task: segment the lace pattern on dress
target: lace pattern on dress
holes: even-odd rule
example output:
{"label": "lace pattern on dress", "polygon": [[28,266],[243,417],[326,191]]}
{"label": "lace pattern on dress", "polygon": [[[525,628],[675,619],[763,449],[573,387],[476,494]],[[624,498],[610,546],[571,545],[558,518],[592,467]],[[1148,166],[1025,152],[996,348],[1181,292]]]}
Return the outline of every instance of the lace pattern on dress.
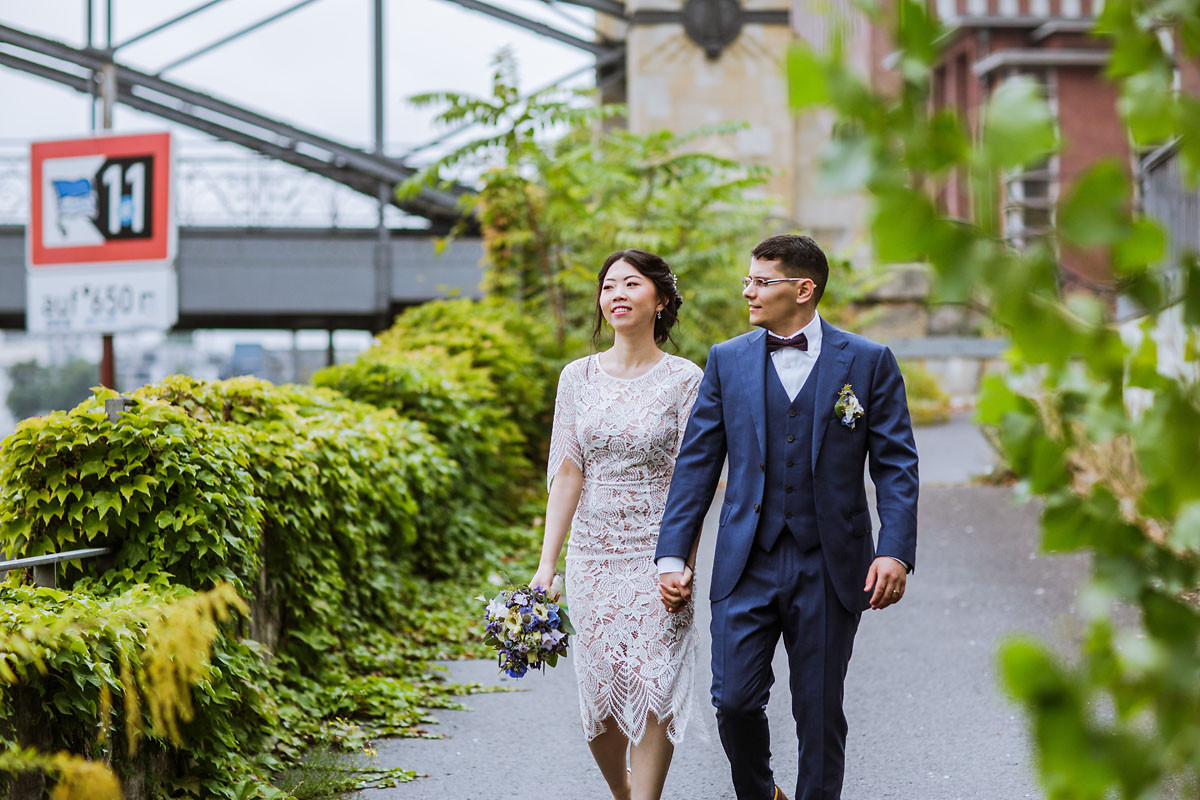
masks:
{"label": "lace pattern on dress", "polygon": [[566,458],[580,465],[585,480],[573,522],[567,557],[567,599],[577,631],[572,656],[578,680],[582,722],[588,741],[605,731],[605,720],[612,719],[633,743],[644,736],[648,713],[667,721],[669,740],[678,744],[695,707],[694,686],[699,644],[692,605],[671,615],[659,601],[657,568],[653,560],[659,526],[684,429],[703,373],[688,360],[668,355],[642,376],[627,380],[606,375],[594,355],[568,364],[560,377],[548,469],[550,481]]}

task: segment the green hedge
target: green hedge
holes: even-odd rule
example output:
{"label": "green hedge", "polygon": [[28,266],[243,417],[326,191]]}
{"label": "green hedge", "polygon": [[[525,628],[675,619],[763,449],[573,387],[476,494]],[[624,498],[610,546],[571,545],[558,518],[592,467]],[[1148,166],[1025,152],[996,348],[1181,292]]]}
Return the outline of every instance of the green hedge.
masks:
{"label": "green hedge", "polygon": [[517,425],[536,459],[540,458],[548,441],[555,388],[564,357],[550,322],[517,308],[511,301],[492,298],[477,302],[461,299],[417,306],[400,315],[392,328],[379,337],[379,351],[398,353],[429,347],[444,349],[450,356],[465,355],[470,367],[487,378],[500,405]]}
{"label": "green hedge", "polygon": [[536,485],[548,438],[555,380],[562,361],[551,330],[502,301],[450,300],[406,311],[374,346],[353,363],[324,369],[313,377],[316,385],[332,388],[356,400],[397,411],[401,416],[424,423],[453,461],[454,504],[434,505],[434,528],[449,532],[433,551],[422,553],[421,567],[436,575],[456,564],[477,559],[486,545],[486,532],[515,521]]}
{"label": "green hedge", "polygon": [[[148,790],[159,797],[190,786],[206,797],[233,797],[231,786],[260,772],[279,724],[278,708],[270,690],[270,671],[258,645],[233,635],[233,626],[216,618],[226,616],[227,602],[216,603],[179,586],[159,590],[143,584],[109,597],[21,586],[10,580],[0,585],[0,681],[0,716],[13,722],[16,736],[32,737],[45,753],[64,751],[111,765],[125,784],[149,782]],[[196,669],[197,687],[179,686],[184,669]],[[158,618],[172,609],[184,612],[165,621]],[[197,629],[214,626],[209,636]]]}
{"label": "green hedge", "polygon": [[[245,775],[269,797],[264,775],[298,757],[305,742],[335,713],[379,720],[383,730],[395,732],[420,723],[423,706],[445,704],[444,692],[422,680],[422,637],[407,641],[417,614],[431,614],[429,594],[445,593],[439,604],[453,606],[470,588],[432,589],[422,580],[467,575],[478,581],[479,566],[509,542],[510,526],[538,485],[530,459],[543,448],[557,362],[545,349],[535,324],[503,304],[450,301],[411,310],[356,363],[324,371],[318,381],[327,388],[276,386],[249,377],[211,383],[176,375],[135,392],[136,404],[114,425],[103,414],[104,390],[71,411],[25,421],[0,446],[0,549],[18,557],[93,545],[115,548],[111,563],[77,562],[63,566],[64,587],[82,602],[120,603],[132,593],[152,592],[163,602],[181,592],[207,590],[226,581],[251,602],[256,618],[251,625],[228,623],[214,644],[212,677],[195,686],[197,718],[186,727],[187,756],[160,742],[170,764],[157,767],[175,787],[198,781],[211,796],[261,796],[231,787],[228,775]],[[68,647],[45,674],[23,670],[18,685],[52,707],[52,749],[122,759],[111,747],[96,749],[102,684],[84,676],[104,660],[100,651]],[[53,618],[59,597],[3,594],[12,605],[5,613]],[[439,621],[444,636],[457,635],[453,622]],[[264,692],[258,706],[247,698],[250,690]],[[3,591],[21,591],[10,576]]]}

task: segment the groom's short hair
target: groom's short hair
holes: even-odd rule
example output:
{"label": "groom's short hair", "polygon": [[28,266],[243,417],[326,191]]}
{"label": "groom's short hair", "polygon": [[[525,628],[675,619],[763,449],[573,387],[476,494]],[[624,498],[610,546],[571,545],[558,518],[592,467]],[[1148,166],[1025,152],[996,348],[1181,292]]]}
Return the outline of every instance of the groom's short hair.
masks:
{"label": "groom's short hair", "polygon": [[827,258],[822,250],[812,238],[802,235],[778,235],[769,238],[757,245],[752,252],[752,258],[762,261],[778,261],[780,270],[787,276],[809,278],[815,283],[814,304],[819,302],[827,285],[829,269]]}

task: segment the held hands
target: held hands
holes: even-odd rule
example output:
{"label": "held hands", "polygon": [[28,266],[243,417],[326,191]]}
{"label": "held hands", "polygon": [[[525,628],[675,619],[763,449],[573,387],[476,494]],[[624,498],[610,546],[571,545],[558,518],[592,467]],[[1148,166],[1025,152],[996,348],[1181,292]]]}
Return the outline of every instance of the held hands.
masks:
{"label": "held hands", "polygon": [[907,576],[904,566],[891,557],[882,556],[874,559],[868,571],[864,592],[871,592],[870,605],[871,609],[880,610],[899,601],[904,596]]}
{"label": "held hands", "polygon": [[691,566],[685,566],[684,571],[660,574],[660,596],[668,613],[675,613],[685,606],[690,601],[692,594],[692,581],[694,574]]}

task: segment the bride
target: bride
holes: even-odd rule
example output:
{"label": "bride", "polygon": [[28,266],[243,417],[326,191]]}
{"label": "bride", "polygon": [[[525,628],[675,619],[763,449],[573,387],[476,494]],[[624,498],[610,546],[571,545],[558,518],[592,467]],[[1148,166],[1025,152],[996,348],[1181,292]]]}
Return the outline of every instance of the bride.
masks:
{"label": "bride", "polygon": [[[609,255],[599,273],[594,343],[599,337],[602,319],[612,327],[615,336],[613,348],[569,363],[562,371],[558,385],[548,470],[550,488],[540,565],[530,584],[550,587],[564,540],[571,532],[566,561],[567,600],[577,632],[573,646],[584,735],[615,800],[657,800],[661,795],[675,745],[680,741],[694,705],[693,690],[698,641],[690,603],[670,614],[659,600],[658,572],[654,560],[658,531],[677,454],[703,372],[689,360],[662,352],[682,303],[673,273],[662,257],[631,248]],[[684,570],[684,581],[691,583],[696,555],[695,546]]]}

